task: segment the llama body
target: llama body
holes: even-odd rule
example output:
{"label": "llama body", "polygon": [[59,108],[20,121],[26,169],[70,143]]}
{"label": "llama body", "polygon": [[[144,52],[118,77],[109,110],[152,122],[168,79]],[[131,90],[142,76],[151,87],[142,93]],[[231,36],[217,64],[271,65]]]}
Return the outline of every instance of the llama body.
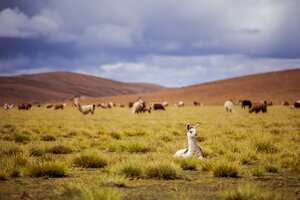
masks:
{"label": "llama body", "polygon": [[81,105],[79,102],[78,106],[78,110],[84,114],[88,114],[89,113],[94,114],[95,106],[95,104],[87,105]]}
{"label": "llama body", "polygon": [[224,103],[224,107],[226,110],[226,111],[231,113],[235,112],[233,106],[234,108],[232,101],[229,100]]}
{"label": "llama body", "polygon": [[179,150],[173,155],[176,157],[190,157],[194,156],[198,158],[199,159],[203,159],[203,153],[201,148],[197,145],[195,137],[197,135],[196,130],[197,125],[194,127],[190,127],[189,123],[187,126],[188,148]]}
{"label": "llama body", "polygon": [[4,105],[4,109],[7,110],[11,109],[16,105],[12,104],[10,105],[6,103]]}
{"label": "llama body", "polygon": [[140,99],[141,100],[139,100],[133,104],[132,108],[132,112],[133,114],[137,114],[143,112],[143,110],[146,106],[145,102],[144,101]]}

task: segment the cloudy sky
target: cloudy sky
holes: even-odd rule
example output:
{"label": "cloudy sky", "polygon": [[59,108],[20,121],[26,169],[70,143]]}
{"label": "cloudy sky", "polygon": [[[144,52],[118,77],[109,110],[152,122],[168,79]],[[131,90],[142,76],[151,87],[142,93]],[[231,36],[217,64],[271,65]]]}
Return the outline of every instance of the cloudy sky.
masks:
{"label": "cloudy sky", "polygon": [[126,82],[149,82],[171,87],[177,87],[243,75],[288,69],[300,68],[300,1],[296,0],[198,0],[100,0],[0,0],[0,76],[57,71],[70,71],[88,74]]}

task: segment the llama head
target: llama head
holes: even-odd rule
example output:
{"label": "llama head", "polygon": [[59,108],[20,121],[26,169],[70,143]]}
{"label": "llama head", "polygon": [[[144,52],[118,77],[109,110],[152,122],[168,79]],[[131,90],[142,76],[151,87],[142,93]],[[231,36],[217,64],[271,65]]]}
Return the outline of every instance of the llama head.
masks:
{"label": "llama head", "polygon": [[195,137],[197,134],[196,128],[198,125],[198,124],[193,127],[188,124],[187,123],[186,129],[187,127],[187,136],[190,137]]}

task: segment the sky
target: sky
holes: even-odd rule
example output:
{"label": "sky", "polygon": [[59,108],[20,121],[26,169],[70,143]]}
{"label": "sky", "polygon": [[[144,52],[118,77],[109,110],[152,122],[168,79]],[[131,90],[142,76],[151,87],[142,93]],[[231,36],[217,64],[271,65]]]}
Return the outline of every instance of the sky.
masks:
{"label": "sky", "polygon": [[5,76],[60,71],[67,71],[87,74],[125,82],[145,82],[163,85],[169,87],[179,87],[233,77],[251,74],[290,69],[300,68],[300,1],[296,0],[184,0],[151,0],[145,1],[135,0],[0,0],[0,76]]}

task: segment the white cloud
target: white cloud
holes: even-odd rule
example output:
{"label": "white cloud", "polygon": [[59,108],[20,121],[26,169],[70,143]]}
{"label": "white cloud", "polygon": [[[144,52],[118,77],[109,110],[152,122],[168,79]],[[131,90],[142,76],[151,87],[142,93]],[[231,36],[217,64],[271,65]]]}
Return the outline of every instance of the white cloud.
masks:
{"label": "white cloud", "polygon": [[34,36],[34,32],[31,32],[33,31],[26,28],[29,24],[29,20],[27,16],[22,13],[18,10],[13,10],[9,8],[5,9],[0,12],[0,36],[3,37],[17,37],[24,38]]}
{"label": "white cloud", "polygon": [[34,16],[30,18],[26,15],[17,9],[12,9],[8,8],[3,10],[0,13],[0,37],[12,37],[27,38],[31,38],[35,37],[39,35],[43,35],[47,34],[52,33],[58,30],[59,26],[55,21],[45,16]]}
{"label": "white cloud", "polygon": [[164,56],[154,55],[145,57],[135,63],[129,62],[123,62],[107,64],[95,67],[92,66],[86,67],[82,70],[76,72],[83,72],[111,79],[129,82],[146,82],[159,84],[171,87],[176,87],[200,83],[250,74],[260,73],[272,71],[276,71],[285,69],[300,68],[300,59],[277,59],[263,58],[255,59],[239,55],[206,56]]}

